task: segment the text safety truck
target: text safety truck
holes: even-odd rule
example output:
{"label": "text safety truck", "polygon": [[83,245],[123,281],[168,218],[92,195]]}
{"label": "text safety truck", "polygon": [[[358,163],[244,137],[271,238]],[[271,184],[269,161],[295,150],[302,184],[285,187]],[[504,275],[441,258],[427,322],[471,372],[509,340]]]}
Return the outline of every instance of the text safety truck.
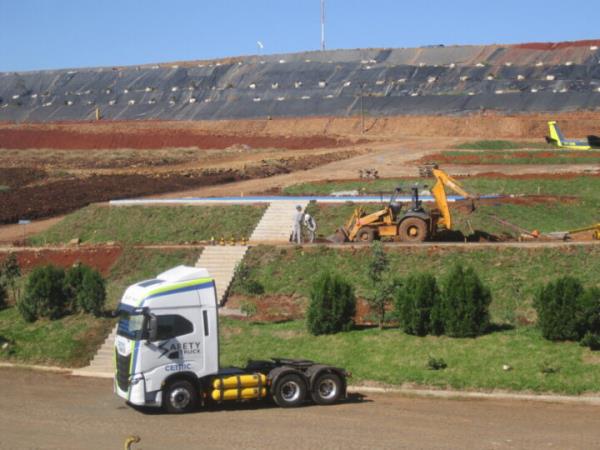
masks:
{"label": "text safety truck", "polygon": [[133,405],[163,407],[172,414],[193,411],[198,405],[213,402],[272,399],[281,407],[297,406],[310,399],[319,404],[331,404],[346,395],[346,379],[349,375],[344,369],[302,360],[276,358],[266,361],[249,361],[245,368],[219,368],[219,332],[217,299],[214,281],[206,270],[192,267],[180,266],[160,274],[154,279],[143,281],[127,288],[117,310],[119,317],[115,347],[116,369],[114,387],[116,393]]}

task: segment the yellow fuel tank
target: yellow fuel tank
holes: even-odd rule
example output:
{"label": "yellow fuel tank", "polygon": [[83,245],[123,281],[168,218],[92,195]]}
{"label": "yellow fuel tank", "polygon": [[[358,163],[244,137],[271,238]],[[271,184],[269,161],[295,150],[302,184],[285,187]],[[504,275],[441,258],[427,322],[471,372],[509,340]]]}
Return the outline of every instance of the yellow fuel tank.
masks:
{"label": "yellow fuel tank", "polygon": [[224,389],[226,390],[217,389],[213,390],[211,394],[212,399],[216,401],[229,400],[256,399],[266,397],[267,393],[267,388],[261,388],[260,393],[258,387],[249,387],[251,388],[233,389]]}
{"label": "yellow fuel tank", "polygon": [[266,386],[267,380],[266,375],[259,373],[255,373],[253,374],[237,375],[214,379],[212,385],[214,389],[228,389],[249,388],[261,386]]}

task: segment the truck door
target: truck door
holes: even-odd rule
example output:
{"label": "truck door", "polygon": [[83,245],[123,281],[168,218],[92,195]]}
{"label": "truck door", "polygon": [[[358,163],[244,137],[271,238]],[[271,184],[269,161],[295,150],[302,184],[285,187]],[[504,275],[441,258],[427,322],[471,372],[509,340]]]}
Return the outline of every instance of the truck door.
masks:
{"label": "truck door", "polygon": [[203,332],[201,324],[193,315],[194,309],[190,308],[170,310],[166,315],[158,311],[156,313],[158,333],[156,342],[148,342],[139,350],[142,363],[141,371],[154,374],[158,371],[164,372],[162,377],[156,379],[163,379],[175,372],[190,371],[199,375],[204,372],[204,351]]}

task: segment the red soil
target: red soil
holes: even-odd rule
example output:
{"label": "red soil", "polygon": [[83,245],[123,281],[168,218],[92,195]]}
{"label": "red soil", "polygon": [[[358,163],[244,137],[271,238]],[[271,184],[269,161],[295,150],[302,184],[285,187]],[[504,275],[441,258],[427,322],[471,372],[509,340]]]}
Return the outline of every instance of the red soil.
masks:
{"label": "red soil", "polygon": [[236,145],[247,145],[253,148],[282,148],[294,150],[301,149],[330,148],[349,144],[335,138],[322,136],[307,136],[301,137],[222,134],[208,134],[189,128],[160,127],[160,123],[146,122],[143,126],[139,125],[135,128],[130,128],[124,123],[114,123],[82,124],[81,128],[74,124],[31,124],[18,127],[0,128],[0,148],[20,149],[43,148],[71,150],[104,149],[156,149],[182,147],[193,147],[201,149],[223,149]]}
{"label": "red soil", "polygon": [[[70,249],[62,249],[32,250],[24,249],[10,250],[16,254],[19,265],[23,271],[28,271],[36,267],[51,264],[67,268],[78,262],[88,265],[96,269],[104,276],[108,275],[110,269],[122,252],[121,247],[86,247]],[[10,252],[4,252],[0,251],[0,263],[8,256]]]}

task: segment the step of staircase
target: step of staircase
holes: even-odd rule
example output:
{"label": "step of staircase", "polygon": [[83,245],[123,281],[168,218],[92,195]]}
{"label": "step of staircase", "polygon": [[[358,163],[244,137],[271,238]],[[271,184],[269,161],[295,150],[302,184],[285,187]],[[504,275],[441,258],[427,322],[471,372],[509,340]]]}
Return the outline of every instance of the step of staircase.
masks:
{"label": "step of staircase", "polygon": [[300,205],[304,210],[308,204],[308,201],[296,201],[290,201],[272,202],[266,210],[262,218],[258,224],[250,238],[250,241],[261,242],[288,242],[293,229],[293,223],[296,210],[296,206]]}
{"label": "step of staircase", "polygon": [[195,266],[207,269],[210,275],[214,278],[216,287],[218,304],[221,305],[224,303],[228,289],[234,275],[236,266],[241,262],[248,248],[247,246],[207,246],[203,251]]}

